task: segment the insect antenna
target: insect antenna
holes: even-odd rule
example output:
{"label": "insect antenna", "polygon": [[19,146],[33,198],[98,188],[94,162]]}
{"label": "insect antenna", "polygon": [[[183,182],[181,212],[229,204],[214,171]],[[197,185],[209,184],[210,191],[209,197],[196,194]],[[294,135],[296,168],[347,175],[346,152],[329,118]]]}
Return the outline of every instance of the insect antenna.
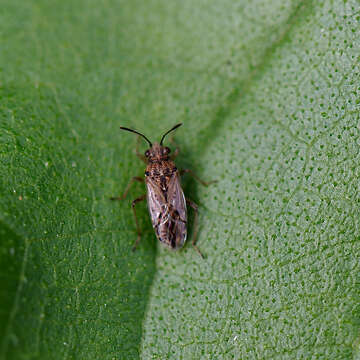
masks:
{"label": "insect antenna", "polygon": [[144,135],[135,130],[120,126],[120,129],[135,133],[141,136],[149,143],[150,147],[152,147],[152,144],[150,140]]}
{"label": "insect antenna", "polygon": [[176,125],[164,134],[161,139],[160,144],[161,146],[162,144],[164,139],[167,134],[168,134],[182,125],[182,123],[180,123]]}

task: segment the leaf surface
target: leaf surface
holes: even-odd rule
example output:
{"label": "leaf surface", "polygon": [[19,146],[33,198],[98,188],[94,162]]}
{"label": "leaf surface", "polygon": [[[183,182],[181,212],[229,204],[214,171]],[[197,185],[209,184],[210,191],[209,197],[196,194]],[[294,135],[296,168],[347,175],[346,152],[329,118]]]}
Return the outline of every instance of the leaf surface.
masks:
{"label": "leaf surface", "polygon": [[[359,29],[359,1],[275,1],[169,2],[161,0],[124,2],[83,0],[75,2],[3,2],[4,11],[0,15],[0,72],[1,76],[0,99],[0,287],[0,358],[142,359],[277,359],[356,359],[360,354],[359,259],[360,252],[359,169]],[[134,154],[136,136],[117,130],[121,124],[142,131],[155,142],[163,132],[180,121],[185,125],[176,131],[175,140],[181,151],[176,163],[179,168],[190,168],[204,180],[218,179],[218,183],[205,188],[186,175],[183,182],[186,195],[200,206],[198,245],[207,258],[203,261],[191,247],[192,222],[188,244],[181,252],[158,251],[145,205],[139,205],[138,214],[144,238],[135,254],[130,251],[137,234],[129,202],[144,192],[144,186],[135,184],[125,202],[112,203],[108,197],[120,194],[132,176],[143,174],[143,166]]]}

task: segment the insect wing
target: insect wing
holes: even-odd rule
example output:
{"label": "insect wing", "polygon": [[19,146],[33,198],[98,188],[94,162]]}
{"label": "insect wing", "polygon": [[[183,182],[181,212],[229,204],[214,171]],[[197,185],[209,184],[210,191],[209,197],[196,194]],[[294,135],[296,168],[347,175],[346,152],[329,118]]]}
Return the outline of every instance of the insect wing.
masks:
{"label": "insect wing", "polygon": [[166,204],[165,199],[160,189],[156,183],[150,179],[146,178],[147,198],[147,203],[150,216],[153,227],[155,228],[159,225],[164,208],[164,204]]}
{"label": "insect wing", "polygon": [[175,212],[178,218],[176,221],[177,232],[179,235],[177,241],[177,247],[181,247],[185,243],[187,235],[187,228],[186,230],[187,221],[186,202],[185,197],[183,191],[181,187],[180,177],[177,171],[171,179],[168,188],[168,201],[171,205]]}
{"label": "insect wing", "polygon": [[187,235],[186,224],[187,220],[186,207],[186,201],[180,183],[179,175],[176,171],[169,180],[167,189],[164,193],[158,184],[150,178],[146,179],[148,207],[153,227],[154,227],[156,235],[160,242],[169,247],[175,249],[183,246]]}

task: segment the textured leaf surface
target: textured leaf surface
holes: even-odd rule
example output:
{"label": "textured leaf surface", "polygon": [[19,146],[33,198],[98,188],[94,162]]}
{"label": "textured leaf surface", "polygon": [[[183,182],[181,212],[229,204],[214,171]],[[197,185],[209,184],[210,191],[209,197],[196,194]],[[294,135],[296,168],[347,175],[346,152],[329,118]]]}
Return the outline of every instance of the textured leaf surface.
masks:
{"label": "textured leaf surface", "polygon": [[[4,0],[0,21],[0,129],[0,282],[0,358],[147,359],[265,359],[349,359],[360,355],[359,258],[360,254],[359,167],[360,153],[359,106],[360,14],[358,1],[244,1],[200,2],[134,1],[130,2],[85,0],[74,2],[25,2],[21,5]],[[204,179],[219,179],[217,184],[204,189],[191,179],[184,179],[185,193],[200,205],[200,230],[198,244],[207,257],[203,262],[190,246],[175,254],[161,248],[156,257],[154,235],[144,206],[138,210],[145,238],[135,255],[130,250],[136,234],[129,201],[144,191],[140,184],[133,187],[128,202],[113,204],[107,199],[122,190],[131,177],[144,171],[132,152],[136,138],[117,130],[120,124],[143,130],[152,139],[177,122],[184,122],[175,139],[182,148],[177,167],[190,167]]]}

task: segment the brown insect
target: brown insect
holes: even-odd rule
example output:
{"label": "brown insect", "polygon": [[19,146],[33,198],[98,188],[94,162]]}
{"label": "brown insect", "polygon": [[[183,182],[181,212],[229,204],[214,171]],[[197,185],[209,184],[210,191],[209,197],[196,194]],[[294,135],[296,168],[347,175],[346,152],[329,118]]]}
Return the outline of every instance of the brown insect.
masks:
{"label": "brown insect", "polygon": [[[147,164],[145,175],[145,181],[147,193],[132,201],[132,207],[135,219],[137,230],[137,239],[133,247],[134,251],[141,238],[141,233],[136,214],[135,205],[146,198],[153,227],[158,240],[167,247],[174,250],[181,248],[185,243],[187,236],[187,213],[186,204],[193,208],[195,213],[194,224],[194,233],[192,245],[203,258],[202,254],[196,245],[197,229],[198,207],[193,201],[186,199],[180,184],[180,176],[184,173],[190,173],[201,183],[206,186],[211,183],[204,182],[193,174],[191,170],[187,169],[180,171],[177,169],[173,161],[179,152],[178,147],[171,156],[169,147],[163,146],[163,141],[168,134],[182,125],[181,123],[176,125],[163,135],[160,142],[152,144],[150,140],[144,135],[134,130],[124,127],[120,127],[120,129],[135,133],[144,138],[149,144],[150,148],[143,155],[136,151],[137,156]],[[135,181],[142,182],[144,181],[143,177],[133,177],[126,188],[124,194],[119,197],[114,197],[110,200],[120,200],[125,198],[131,186]]]}

